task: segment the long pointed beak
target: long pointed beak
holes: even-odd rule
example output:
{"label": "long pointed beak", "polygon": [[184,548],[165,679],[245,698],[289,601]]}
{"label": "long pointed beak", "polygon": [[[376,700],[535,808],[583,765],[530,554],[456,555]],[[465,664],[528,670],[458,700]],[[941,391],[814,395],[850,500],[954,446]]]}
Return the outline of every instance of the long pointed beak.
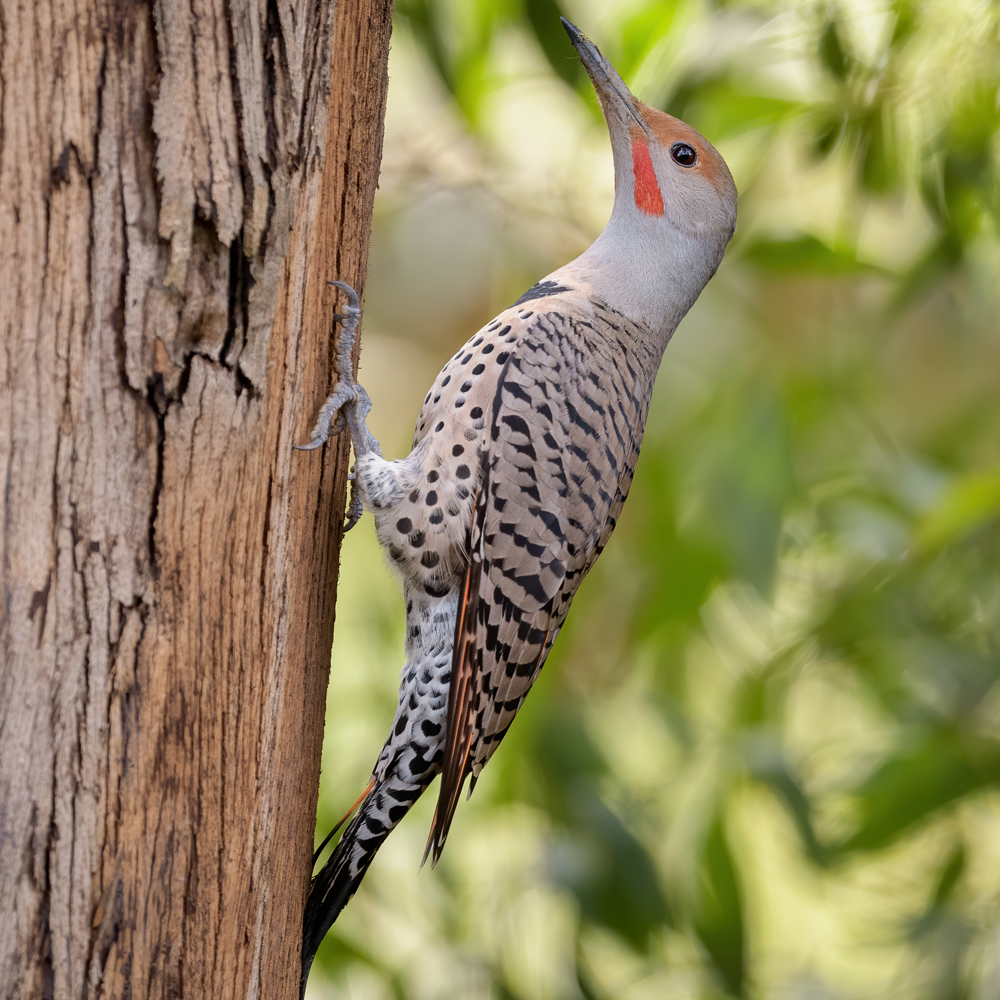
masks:
{"label": "long pointed beak", "polygon": [[616,112],[621,124],[627,126],[630,119],[645,130],[645,123],[637,107],[637,102],[618,73],[593,42],[568,20],[562,16],[561,22],[568,35],[592,81],[608,122],[612,124],[610,113],[612,109]]}

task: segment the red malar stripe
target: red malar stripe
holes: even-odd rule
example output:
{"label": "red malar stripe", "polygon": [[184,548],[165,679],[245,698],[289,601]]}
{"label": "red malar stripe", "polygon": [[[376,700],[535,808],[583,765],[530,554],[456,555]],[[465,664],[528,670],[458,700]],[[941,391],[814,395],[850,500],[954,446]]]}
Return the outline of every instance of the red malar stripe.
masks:
{"label": "red malar stripe", "polygon": [[644,139],[634,139],[632,144],[633,164],[633,171],[635,183],[635,190],[634,194],[636,206],[644,213],[652,215],[662,215],[664,209],[662,196],[651,160],[647,144]]}

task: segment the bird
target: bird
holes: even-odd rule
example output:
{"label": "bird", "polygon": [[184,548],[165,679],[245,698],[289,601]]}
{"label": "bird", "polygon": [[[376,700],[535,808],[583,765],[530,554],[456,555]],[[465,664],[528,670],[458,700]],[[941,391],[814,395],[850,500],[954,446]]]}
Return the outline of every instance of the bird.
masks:
{"label": "bird", "polygon": [[380,845],[438,774],[442,781],[424,857],[438,862],[466,779],[473,785],[508,730],[552,648],[580,584],[608,542],[629,493],[657,371],[672,334],[719,266],[736,227],[737,193],[730,171],[719,152],[691,126],[635,98],[613,66],[577,27],[561,21],[593,84],[611,138],[616,190],[611,219],[592,245],[574,260],[543,278],[473,336],[444,366],[422,403],[409,456],[387,461],[364,421],[372,402],[352,375],[351,352],[361,311],[357,294],[346,282],[330,282],[346,295],[336,353],[337,388],[321,410],[306,450],[320,447],[330,436],[348,428],[355,455],[348,528],[368,509],[389,564],[402,578],[406,618],[405,657],[395,718],[352,819],[310,887],[303,927],[302,984],[324,936],[360,884]]}

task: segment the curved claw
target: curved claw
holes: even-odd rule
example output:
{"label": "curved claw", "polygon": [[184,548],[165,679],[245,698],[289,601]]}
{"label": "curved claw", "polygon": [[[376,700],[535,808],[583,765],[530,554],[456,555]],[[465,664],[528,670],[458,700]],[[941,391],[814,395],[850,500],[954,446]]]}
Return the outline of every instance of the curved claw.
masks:
{"label": "curved claw", "polygon": [[353,287],[348,283],[337,280],[329,280],[327,284],[335,287],[344,292],[348,299],[348,308],[354,311],[360,312],[360,307],[359,298]]}
{"label": "curved claw", "polygon": [[321,438],[317,438],[305,444],[293,444],[292,448],[296,450],[309,451],[314,450],[322,446],[326,442]]}
{"label": "curved claw", "polygon": [[351,490],[349,503],[343,529],[345,534],[355,526],[363,515],[364,511],[364,506],[362,497],[357,489],[357,484],[356,477],[351,475]]}

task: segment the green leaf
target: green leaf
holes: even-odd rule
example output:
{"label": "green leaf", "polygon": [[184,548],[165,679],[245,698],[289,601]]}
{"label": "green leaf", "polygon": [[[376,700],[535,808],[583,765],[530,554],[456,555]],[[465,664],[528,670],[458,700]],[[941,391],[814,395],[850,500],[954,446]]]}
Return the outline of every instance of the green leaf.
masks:
{"label": "green leaf", "polygon": [[600,800],[593,786],[578,783],[571,792],[572,824],[563,837],[556,839],[549,853],[549,872],[554,881],[576,897],[583,921],[611,930],[638,952],[647,952],[659,931],[673,922],[654,861],[645,847],[624,825],[619,817]]}
{"label": "green leaf", "polygon": [[544,780],[540,802],[561,831],[550,845],[548,871],[553,881],[576,898],[583,920],[612,930],[637,951],[646,952],[655,933],[662,927],[671,923],[671,915],[654,862],[644,845],[625,827],[621,819],[602,802],[596,783],[607,770],[607,764],[590,737],[580,715],[564,707],[552,706],[534,739],[533,764]]}
{"label": "green leaf", "polygon": [[915,741],[911,735],[907,745],[885,759],[855,792],[860,818],[857,830],[839,846],[845,852],[878,850],[889,845],[910,828],[960,798],[987,785],[1000,782],[1000,745],[994,741],[971,741],[950,729],[928,731]]}
{"label": "green leaf", "polygon": [[942,908],[948,903],[959,880],[965,869],[967,860],[964,842],[959,841],[942,867],[932,896],[931,908],[936,910]]}
{"label": "green leaf", "polygon": [[826,158],[838,147],[845,133],[846,119],[844,113],[833,107],[823,107],[813,113],[810,117],[815,123],[813,127],[813,148],[816,155],[821,159]]}
{"label": "green leaf", "polygon": [[845,50],[836,21],[830,18],[826,23],[820,36],[818,49],[821,62],[834,77],[841,81],[847,78],[852,60]]}
{"label": "green leaf", "polygon": [[672,35],[679,15],[683,14],[690,0],[656,0],[634,8],[615,20],[619,31],[619,43],[616,51],[605,53],[613,57],[614,65],[627,81],[655,46]]}
{"label": "green leaf", "polygon": [[895,18],[891,43],[892,49],[899,49],[908,41],[920,24],[914,4],[911,0],[895,0],[893,6]]}
{"label": "green leaf", "polygon": [[796,101],[754,93],[751,88],[752,84],[742,80],[728,80],[723,83],[717,82],[692,89],[687,101],[689,110],[685,113],[701,131],[712,136],[713,142],[717,143],[730,137],[742,135],[754,130],[773,130],[802,109],[802,104]]}
{"label": "green leaf", "polygon": [[749,773],[769,788],[775,796],[787,809],[807,855],[815,864],[824,865],[828,859],[828,853],[817,837],[813,821],[813,807],[797,776],[779,746],[761,747],[757,741],[751,741],[745,748],[745,756]]}
{"label": "green leaf", "polygon": [[395,7],[395,15],[409,24],[414,37],[450,93],[455,94],[455,83],[450,60],[439,23],[439,7],[428,0],[397,0]]}
{"label": "green leaf", "polygon": [[710,956],[715,971],[728,993],[738,997],[746,996],[746,969],[745,936],[742,893],[734,861],[724,829],[721,811],[709,827],[698,863],[698,893],[693,916],[694,931]]}
{"label": "green leaf", "polygon": [[1000,518],[1000,469],[972,473],[956,480],[943,494],[936,504],[924,517],[916,531],[917,547],[924,553],[933,552],[963,539],[984,525]]}
{"label": "green leaf", "polygon": [[554,72],[571,87],[577,89],[585,75],[582,64],[571,44],[560,21],[560,17],[564,15],[564,9],[554,0],[525,0],[525,12],[527,16],[527,22]]}
{"label": "green leaf", "polygon": [[734,575],[748,581],[763,594],[768,594],[772,585],[782,527],[784,505],[792,485],[792,478],[786,420],[782,400],[760,387],[751,397],[742,400],[740,419],[715,446],[707,458],[707,474],[700,517],[708,534],[716,539]]}
{"label": "green leaf", "polygon": [[853,250],[846,248],[834,248],[813,236],[803,235],[798,237],[783,239],[759,238],[743,246],[743,258],[760,269],[786,274],[829,276],[852,276],[869,273],[880,273],[880,268],[860,261]]}
{"label": "green leaf", "polygon": [[[726,558],[713,539],[691,530],[681,531],[678,525],[676,506],[680,487],[675,471],[664,449],[653,446],[644,456],[643,475],[636,480],[626,522],[620,528],[618,537],[629,544],[636,564],[644,570],[645,579],[634,609],[632,636],[637,640],[653,635],[662,635],[664,626],[677,622],[695,624],[714,582],[726,574]],[[653,551],[659,553],[655,563],[648,563],[646,557]]]}
{"label": "green leaf", "polygon": [[894,143],[888,114],[881,108],[875,108],[865,118],[860,128],[862,149],[860,168],[863,185],[869,191],[876,194],[885,194],[898,188],[900,183],[900,171],[897,152]]}

